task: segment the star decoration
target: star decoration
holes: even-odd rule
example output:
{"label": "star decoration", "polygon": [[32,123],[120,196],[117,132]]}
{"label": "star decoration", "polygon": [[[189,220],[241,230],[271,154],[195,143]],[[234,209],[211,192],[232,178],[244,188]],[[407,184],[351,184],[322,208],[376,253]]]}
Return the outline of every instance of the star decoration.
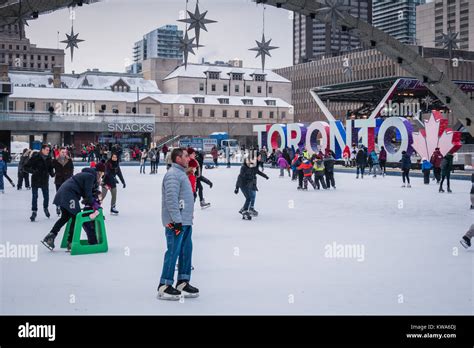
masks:
{"label": "star decoration", "polygon": [[432,99],[430,95],[425,96],[427,97],[421,99],[422,102],[425,106],[427,110],[428,108],[432,103],[433,105],[434,100]]}
{"label": "star decoration", "polygon": [[187,69],[187,65],[189,53],[195,55],[194,48],[203,47],[194,43],[195,38],[189,38],[187,31],[183,39],[180,38],[180,50],[183,52],[184,58],[185,69]]}
{"label": "star decoration", "polygon": [[73,61],[74,47],[78,48],[77,44],[80,42],[82,42],[85,40],[78,39],[78,37],[79,33],[75,34],[74,35],[73,27],[71,27],[71,33],[70,35],[66,34],[67,38],[66,40],[61,41],[61,43],[67,43],[67,45],[66,49],[69,48],[71,49],[71,61]]}
{"label": "star decoration", "polygon": [[265,56],[267,56],[271,57],[270,50],[276,49],[280,47],[272,46],[270,46],[270,41],[271,43],[272,39],[269,39],[267,42],[263,33],[262,36],[262,42],[256,41],[257,45],[257,47],[249,49],[249,50],[258,52],[256,56],[256,58],[260,56],[261,56],[262,67],[262,71],[264,71],[265,67]]}
{"label": "star decoration", "polygon": [[441,37],[436,40],[435,41],[435,42],[443,45],[443,48],[448,49],[450,57],[451,59],[453,56],[453,50],[455,49],[459,49],[458,43],[464,41],[458,38],[459,34],[459,32],[453,32],[451,28],[449,28],[447,34],[443,33]]}
{"label": "star decoration", "polygon": [[345,12],[349,11],[351,8],[351,6],[345,5],[343,0],[324,0],[326,7],[321,8],[315,11],[323,14],[326,22],[331,22],[332,28],[335,28],[337,24],[337,20],[344,17]]}
{"label": "star decoration", "polygon": [[207,31],[206,24],[217,23],[217,21],[206,19],[207,11],[200,13],[199,6],[197,2],[194,14],[188,10],[189,18],[178,20],[180,22],[186,23],[190,25],[188,29],[189,30],[195,29],[196,48],[199,48],[200,31],[201,29]]}

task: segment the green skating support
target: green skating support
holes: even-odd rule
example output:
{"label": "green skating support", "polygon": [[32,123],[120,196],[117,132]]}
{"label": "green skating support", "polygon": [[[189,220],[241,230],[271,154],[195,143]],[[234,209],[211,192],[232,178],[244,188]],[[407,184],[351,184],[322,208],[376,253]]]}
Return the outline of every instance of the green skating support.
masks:
{"label": "green skating support", "polygon": [[[81,212],[76,215],[76,220],[74,228],[74,233],[71,248],[71,255],[79,255],[96,253],[107,252],[108,250],[108,246],[103,212],[100,208],[99,213],[95,220],[92,221],[89,216],[83,216],[94,212],[92,210]],[[83,223],[94,221],[96,234],[98,242],[98,244],[93,245],[89,245],[87,240],[80,240]],[[61,248],[67,248],[67,241],[69,234],[71,219],[67,223],[61,244]]]}

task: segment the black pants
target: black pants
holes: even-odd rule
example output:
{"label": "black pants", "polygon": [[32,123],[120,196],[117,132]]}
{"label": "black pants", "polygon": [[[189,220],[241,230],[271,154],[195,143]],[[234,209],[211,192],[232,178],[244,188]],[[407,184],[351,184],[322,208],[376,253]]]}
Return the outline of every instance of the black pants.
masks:
{"label": "black pants", "polygon": [[357,178],[359,175],[359,171],[362,177],[363,178],[365,170],[365,166],[363,165],[357,165]]}
{"label": "black pants", "polygon": [[200,202],[204,201],[203,192],[203,187],[200,179],[197,179],[196,182],[196,189],[197,193],[199,196]]}
{"label": "black pants", "polygon": [[20,189],[21,189],[23,184],[23,179],[25,183],[25,187],[28,188],[30,187],[29,174],[23,171],[19,171],[18,174],[18,181],[17,188]]}
{"label": "black pants", "polygon": [[435,179],[436,179],[437,183],[439,183],[441,179],[441,168],[436,168],[436,166],[433,170]]}
{"label": "black pants", "polygon": [[405,183],[405,179],[409,185],[410,184],[410,180],[409,175],[410,169],[402,169],[402,175],[403,183]]}
{"label": "black pants", "polygon": [[423,170],[424,182],[424,184],[429,184],[430,180],[430,170]]}
{"label": "black pants", "polygon": [[443,187],[443,184],[446,178],[447,185],[447,189],[450,190],[450,173],[446,174],[448,175],[443,175],[440,183],[440,191]]}
{"label": "black pants", "polygon": [[304,174],[302,170],[298,170],[297,172],[298,178],[298,185],[301,189],[303,186],[303,182]]}
{"label": "black pants", "polygon": [[9,181],[11,185],[14,185],[13,180],[6,174],[8,173],[3,173],[4,177]]}
{"label": "black pants", "polygon": [[218,158],[214,158],[213,161],[215,166],[217,167],[218,165]]}
{"label": "black pants", "polygon": [[325,175],[326,183],[326,185],[329,189],[332,185],[333,189],[335,186],[334,172],[326,172]]}
{"label": "black pants", "polygon": [[151,163],[150,167],[151,173],[152,174],[156,173],[157,165],[156,166],[157,162],[156,161],[152,161],[149,163]]}
{"label": "black pants", "polygon": [[379,160],[379,164],[381,169],[381,171],[384,175],[386,172],[386,160]]}
{"label": "black pants", "polygon": [[315,174],[315,184],[318,190],[322,186],[323,189],[326,189],[327,187],[324,178],[324,174],[316,173]]}
{"label": "black pants", "polygon": [[[57,236],[63,226],[67,224],[68,220],[72,218],[72,222],[70,226],[69,234],[68,238],[68,242],[72,242],[73,235],[76,216],[65,209],[66,208],[61,207],[61,215],[60,217],[54,225],[50,232],[55,235],[55,238]],[[64,232],[67,233],[67,231]]]}

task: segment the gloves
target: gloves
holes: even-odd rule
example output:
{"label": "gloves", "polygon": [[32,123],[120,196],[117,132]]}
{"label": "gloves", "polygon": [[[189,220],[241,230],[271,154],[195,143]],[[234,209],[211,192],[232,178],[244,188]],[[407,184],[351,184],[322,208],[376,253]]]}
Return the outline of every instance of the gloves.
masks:
{"label": "gloves", "polygon": [[210,186],[211,190],[213,186],[213,185],[212,181],[209,186]]}
{"label": "gloves", "polygon": [[123,184],[123,188],[125,189],[126,188],[126,184],[124,182]]}
{"label": "gloves", "polygon": [[181,233],[182,229],[182,223],[169,223],[166,227],[174,231],[176,236],[177,236]]}
{"label": "gloves", "polygon": [[234,193],[237,194],[239,193],[239,188],[235,188]]}

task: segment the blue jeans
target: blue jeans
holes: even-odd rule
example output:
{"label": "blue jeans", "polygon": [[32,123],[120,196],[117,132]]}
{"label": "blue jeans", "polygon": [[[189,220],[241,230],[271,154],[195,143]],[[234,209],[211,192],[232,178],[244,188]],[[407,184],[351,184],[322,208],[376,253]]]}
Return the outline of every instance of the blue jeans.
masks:
{"label": "blue jeans", "polygon": [[167,250],[164,257],[164,261],[160,284],[171,285],[174,283],[174,276],[176,263],[179,258],[178,273],[178,281],[182,280],[189,281],[191,277],[192,247],[192,226],[183,226],[182,232],[176,236],[175,232],[169,228],[165,228],[166,239],[167,243]]}
{"label": "blue jeans", "polygon": [[41,189],[43,196],[43,206],[45,209],[48,208],[49,202],[49,187],[47,186],[46,186],[38,188],[39,187],[32,187],[32,211],[37,211],[38,191],[40,189]]}
{"label": "blue jeans", "polygon": [[4,183],[3,172],[0,176],[0,190],[2,190],[3,192],[4,188]]}
{"label": "blue jeans", "polygon": [[256,195],[257,191],[251,190],[250,193],[250,208],[254,208],[255,204]]}

